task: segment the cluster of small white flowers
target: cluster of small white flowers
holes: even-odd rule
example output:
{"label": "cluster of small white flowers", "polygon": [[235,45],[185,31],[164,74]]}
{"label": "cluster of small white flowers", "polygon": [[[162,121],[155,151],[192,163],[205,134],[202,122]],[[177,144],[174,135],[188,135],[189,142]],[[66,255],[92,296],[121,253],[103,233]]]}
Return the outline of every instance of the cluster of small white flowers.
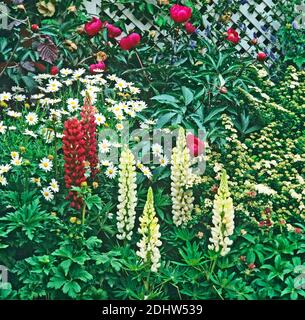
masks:
{"label": "cluster of small white flowers", "polygon": [[268,76],[268,73],[265,69],[261,68],[263,69],[259,69],[257,73],[259,78],[264,78]]}
{"label": "cluster of small white flowers", "polygon": [[[43,144],[52,144],[56,138],[61,139],[63,135],[63,124],[66,119],[79,113],[83,98],[89,96],[92,105],[101,97],[106,106],[97,102],[95,109],[95,122],[98,127],[113,125],[119,131],[125,129],[122,120],[130,117],[134,118],[141,111],[146,108],[146,102],[138,100],[139,89],[132,83],[124,80],[114,75],[109,75],[108,79],[104,74],[87,75],[84,68],[74,70],[64,67],[57,75],[41,74],[33,76],[38,85],[36,94],[26,94],[25,89],[18,87],[12,87],[10,92],[0,92],[0,103],[3,108],[4,117],[0,119],[0,139],[5,139],[10,131],[21,129],[21,133],[31,139],[41,139]],[[41,176],[30,177],[30,182],[40,187],[40,191],[46,201],[52,201],[59,187],[57,181],[52,177],[53,162],[47,155],[33,161],[39,169]],[[106,139],[99,143],[99,154],[107,154],[114,148],[122,148],[121,144]],[[8,163],[16,170],[31,161],[27,159],[23,160],[17,151],[12,151],[11,158]],[[110,162],[106,165],[106,161],[102,161],[105,168],[104,174],[107,178],[114,179],[118,174],[118,167]],[[0,179],[0,187],[8,185],[8,177],[1,164]],[[140,169],[147,178],[152,178],[152,171],[143,164]],[[49,185],[45,185],[41,182],[46,180],[46,176],[52,180]],[[105,98],[105,90],[111,91],[112,97]],[[73,89],[72,84],[77,88],[77,95]],[[16,120],[17,126],[9,125]],[[127,209],[128,215],[133,213]],[[118,122],[112,121],[114,117]],[[131,198],[130,206],[133,200]]]}
{"label": "cluster of small white flowers", "polygon": [[266,107],[278,110],[279,111],[284,112],[290,114],[292,114],[292,112],[283,107],[276,103],[274,101],[270,102],[271,100],[270,96],[262,92],[263,91],[259,88],[250,86],[249,88],[250,88],[257,92],[260,96],[261,100],[255,97],[255,96],[248,92],[240,88],[240,90],[244,95],[244,96],[248,98],[251,103],[252,101],[253,106],[259,110],[260,109],[265,106]]}
{"label": "cluster of small white flowers", "polygon": [[275,195],[277,192],[268,186],[261,184],[257,184],[256,186],[255,184],[255,189],[258,193],[268,195]]}
{"label": "cluster of small white flowers", "polygon": [[119,198],[118,196],[117,227],[118,231],[117,238],[121,240],[125,239],[130,240],[132,235],[135,222],[135,218],[136,212],[135,210],[137,202],[137,196],[136,173],[135,160],[134,156],[130,150],[126,148],[122,151],[120,159],[119,169]]}
{"label": "cluster of small white flowers", "polygon": [[133,100],[129,100],[131,101],[126,101],[115,103],[117,102],[111,101],[110,102],[111,105],[107,108],[108,111],[113,113],[116,119],[121,121],[125,119],[127,115],[128,116],[131,116],[129,117],[134,118],[138,112],[140,112],[146,108],[147,106],[145,102],[143,101]]}
{"label": "cluster of small white flowers", "polygon": [[212,217],[213,226],[211,229],[211,235],[210,240],[211,244],[207,247],[210,249],[220,253],[221,256],[225,256],[230,251],[230,247],[233,242],[229,237],[233,234],[234,228],[234,212],[233,201],[230,195],[228,184],[226,171],[224,169],[221,176],[220,185],[216,196],[215,197],[213,209],[213,219]]}
{"label": "cluster of small white flowers", "polygon": [[190,154],[186,144],[185,131],[181,128],[179,131],[177,142],[177,146],[173,150],[171,162],[171,196],[173,204],[172,209],[173,217],[173,221],[176,226],[185,225],[191,220],[191,215],[193,208],[193,203],[194,199],[192,190],[188,188],[187,184],[192,174],[190,166]]}
{"label": "cluster of small white flowers", "polygon": [[160,263],[161,256],[159,248],[162,244],[160,240],[161,235],[159,229],[158,219],[156,216],[154,205],[153,192],[151,188],[149,188],[147,196],[147,200],[144,208],[143,215],[139,218],[140,222],[140,226],[138,230],[141,236],[141,240],[136,245],[140,248],[136,253],[139,257],[143,259],[143,262],[151,264],[151,268],[150,268],[152,272],[157,272],[157,271],[161,264]]}

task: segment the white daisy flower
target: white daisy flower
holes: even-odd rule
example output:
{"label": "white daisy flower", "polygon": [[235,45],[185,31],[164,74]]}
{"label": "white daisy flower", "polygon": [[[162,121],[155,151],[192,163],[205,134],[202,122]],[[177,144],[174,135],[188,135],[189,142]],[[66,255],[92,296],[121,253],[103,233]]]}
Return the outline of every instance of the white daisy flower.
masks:
{"label": "white daisy flower", "polygon": [[124,127],[122,123],[117,123],[119,124],[115,124],[117,125],[115,126],[117,130],[121,131],[122,129],[123,131]]}
{"label": "white daisy flower", "polygon": [[126,113],[127,114],[131,117],[134,118],[136,116],[136,112],[133,110],[127,110]]}
{"label": "white daisy flower", "polygon": [[62,139],[64,135],[63,133],[56,132],[56,136],[58,139]]}
{"label": "white daisy flower", "polygon": [[36,80],[43,79],[49,79],[53,77],[53,75],[44,73],[45,74],[41,74],[34,76],[34,79],[38,79]]}
{"label": "white daisy flower", "polygon": [[115,88],[116,88],[120,91],[124,90],[123,89],[127,88],[128,85],[127,82],[122,79],[116,79],[115,82],[116,80]]}
{"label": "white daisy flower", "polygon": [[125,111],[125,112],[129,110],[128,103],[124,102],[120,102],[118,105],[118,108],[121,110]]}
{"label": "white daisy flower", "polygon": [[120,105],[119,104],[115,104],[113,107],[109,108],[110,111],[114,113],[116,117],[123,116],[123,112]]}
{"label": "white daisy flower", "polygon": [[58,182],[54,179],[52,179],[50,183],[49,188],[55,193],[59,192],[59,187]]}
{"label": "white daisy flower", "polygon": [[145,123],[151,126],[155,125],[157,122],[157,121],[152,119],[149,119],[145,120]]}
{"label": "white daisy flower", "polygon": [[73,72],[73,78],[76,79],[80,78],[86,71],[86,69],[82,68],[80,68],[76,70]]}
{"label": "white daisy flower", "polygon": [[79,100],[77,99],[70,98],[67,100],[68,110],[70,112],[74,112],[79,109]]}
{"label": "white daisy flower", "polygon": [[98,113],[96,114],[95,115],[95,123],[98,125],[104,124],[106,121],[106,119],[104,115]]}
{"label": "white daisy flower", "polygon": [[60,110],[51,109],[50,111],[50,115],[49,118],[51,121],[60,122],[62,115]]}
{"label": "white daisy flower", "polygon": [[43,137],[43,139],[47,142],[45,143],[50,143],[54,140],[55,134],[53,129],[49,128],[42,128],[41,131],[40,131]]}
{"label": "white daisy flower", "polygon": [[0,174],[6,173],[10,171],[9,170],[11,169],[11,166],[8,164],[4,164],[6,165],[0,165]]}
{"label": "white daisy flower", "polygon": [[110,166],[107,168],[105,173],[108,178],[112,179],[116,177],[117,173],[117,171],[118,171],[116,167],[112,166]]}
{"label": "white daisy flower", "polygon": [[26,123],[28,123],[28,125],[33,126],[31,125],[36,125],[38,122],[38,117],[36,113],[32,112],[31,112],[27,114],[25,118],[26,118]]}
{"label": "white daisy flower", "polygon": [[44,94],[40,93],[39,94],[35,94],[31,96],[31,99],[36,100],[38,100],[44,97]]}
{"label": "white daisy flower", "polygon": [[153,178],[152,177],[152,174],[149,168],[144,166],[143,166],[141,170],[144,175],[149,179]]}
{"label": "white daisy flower", "polygon": [[107,167],[109,166],[113,166],[112,162],[111,162],[108,160],[103,160],[102,162],[101,160],[101,164],[104,166],[108,166]]}
{"label": "white daisy flower", "polygon": [[168,156],[162,156],[159,158],[159,162],[160,166],[165,167],[168,165],[169,161],[167,157]]}
{"label": "white daisy flower", "polygon": [[60,70],[60,74],[63,76],[67,76],[73,73],[73,70],[72,70],[68,68],[64,68]]}
{"label": "white daisy flower", "polygon": [[108,75],[107,78],[112,81],[118,81],[119,79],[116,75],[112,74],[114,75]]}
{"label": "white daisy flower", "polygon": [[0,134],[5,134],[7,127],[6,125],[5,127],[3,121],[0,121]]}
{"label": "white daisy flower", "polygon": [[11,100],[12,96],[12,94],[8,92],[2,92],[0,95],[0,101],[7,101]]}
{"label": "white daisy flower", "polygon": [[16,157],[11,160],[11,164],[15,166],[21,166],[22,164],[22,158],[20,158],[18,157],[20,156]]}
{"label": "white daisy flower", "polygon": [[153,155],[158,156],[162,155],[163,151],[163,147],[159,144],[158,143],[154,143],[152,146],[152,151]]}
{"label": "white daisy flower", "polygon": [[[118,121],[121,121],[125,119],[125,117],[121,114],[119,115],[117,115],[116,118]],[[119,127],[120,127],[120,126],[119,125]]]}
{"label": "white daisy flower", "polygon": [[60,98],[56,98],[58,99],[49,99],[49,104],[52,105],[58,104],[58,103],[62,101]]}
{"label": "white daisy flower", "polygon": [[143,101],[132,101],[131,103],[132,107],[135,112],[140,112],[147,107],[147,104]]}
{"label": "white daisy flower", "polygon": [[139,88],[131,86],[129,89],[130,89],[130,93],[135,95],[140,93],[141,91]]}
{"label": "white daisy flower", "polygon": [[45,200],[50,201],[54,199],[54,195],[48,186],[47,188],[43,188],[41,192],[43,195],[45,199]]}
{"label": "white daisy flower", "polygon": [[4,176],[0,174],[0,183],[2,186],[6,186],[8,184],[7,180]]}
{"label": "white daisy flower", "polygon": [[96,93],[92,91],[88,91],[87,89],[83,90],[82,89],[81,94],[84,98],[85,97],[89,96],[91,103],[94,104],[97,100],[97,95]]}
{"label": "white daisy flower", "polygon": [[37,186],[41,186],[41,180],[39,176],[38,178],[32,177],[30,180],[31,182],[37,184]]}
{"label": "white daisy flower", "polygon": [[51,81],[50,79],[47,85],[46,91],[49,92],[57,92],[62,86],[62,85],[59,81],[55,79],[51,79]]}
{"label": "white daisy flower", "polygon": [[40,168],[44,171],[47,172],[51,171],[53,166],[53,165],[52,161],[47,158],[43,158],[40,162],[39,167]]}
{"label": "white daisy flower", "polygon": [[15,158],[19,158],[19,153],[16,151],[12,151],[10,154],[13,159]]}
{"label": "white daisy flower", "polygon": [[23,92],[26,91],[22,88],[18,86],[12,86],[12,88],[11,88],[13,92]]}
{"label": "white daisy flower", "polygon": [[116,104],[116,101],[110,98],[106,98],[105,101],[108,103],[113,105]]}
{"label": "white daisy flower", "polygon": [[111,144],[108,140],[104,139],[100,144],[99,142],[99,146],[101,153],[106,153],[110,151],[110,148]]}
{"label": "white daisy flower", "polygon": [[32,136],[33,138],[37,138],[37,136],[39,136],[32,131],[27,129],[22,133],[25,135]]}
{"label": "white daisy flower", "polygon": [[255,189],[258,193],[265,194],[270,196],[276,194],[277,192],[268,186],[263,184],[257,184],[256,186],[255,184]]}
{"label": "white daisy flower", "polygon": [[21,102],[25,100],[26,98],[26,96],[25,95],[17,94],[15,97],[15,99],[16,101]]}
{"label": "white daisy flower", "polygon": [[15,118],[19,118],[22,117],[22,113],[11,110],[10,110],[7,112],[8,116]]}
{"label": "white daisy flower", "polygon": [[88,85],[86,89],[86,91],[90,94],[95,93],[100,91],[102,90],[98,87],[93,85]]}
{"label": "white daisy flower", "polygon": [[40,100],[41,107],[42,105],[44,107],[49,105],[50,103],[50,98],[46,98],[48,97],[41,99]]}
{"label": "white daisy flower", "polygon": [[71,86],[73,84],[73,80],[69,79],[65,80],[62,82],[67,86]]}

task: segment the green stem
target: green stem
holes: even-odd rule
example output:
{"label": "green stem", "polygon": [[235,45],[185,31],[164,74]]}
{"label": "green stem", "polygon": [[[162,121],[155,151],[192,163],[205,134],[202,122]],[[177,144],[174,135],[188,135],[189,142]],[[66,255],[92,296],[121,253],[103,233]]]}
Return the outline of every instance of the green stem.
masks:
{"label": "green stem", "polygon": [[140,57],[136,49],[134,51],[138,60],[139,63],[142,69],[144,68],[144,66]]}
{"label": "green stem", "polygon": [[214,271],[218,258],[218,256],[217,256],[214,258],[212,259],[214,260],[211,268],[209,273],[207,277],[207,280],[209,280]]}
{"label": "green stem", "polygon": [[151,272],[149,271],[147,278],[147,279],[144,283],[145,288],[148,293],[151,291],[148,289],[150,289],[150,285],[149,280],[150,282],[150,276]]}
{"label": "green stem", "polygon": [[82,209],[82,225],[86,224],[85,223],[86,208],[86,204],[85,201]]}

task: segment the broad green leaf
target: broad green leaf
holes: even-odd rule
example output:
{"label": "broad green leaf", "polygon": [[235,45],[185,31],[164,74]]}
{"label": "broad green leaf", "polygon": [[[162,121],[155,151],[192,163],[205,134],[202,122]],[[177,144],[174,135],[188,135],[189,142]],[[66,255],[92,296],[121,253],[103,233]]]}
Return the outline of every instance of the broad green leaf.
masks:
{"label": "broad green leaf", "polygon": [[182,89],[183,97],[184,97],[184,101],[186,106],[190,104],[193,100],[194,99],[194,95],[192,91],[188,88],[184,86],[180,89]]}
{"label": "broad green leaf", "polygon": [[179,101],[173,96],[165,94],[161,94],[163,95],[158,95],[151,98],[151,100],[155,100],[161,103],[163,102],[164,104],[164,102],[171,103],[178,103]]}

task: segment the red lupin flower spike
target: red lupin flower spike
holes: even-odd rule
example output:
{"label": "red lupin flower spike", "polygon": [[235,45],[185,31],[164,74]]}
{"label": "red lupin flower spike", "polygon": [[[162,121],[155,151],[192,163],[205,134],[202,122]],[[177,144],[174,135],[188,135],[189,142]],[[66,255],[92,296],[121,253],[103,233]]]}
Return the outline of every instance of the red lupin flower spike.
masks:
{"label": "red lupin flower spike", "polygon": [[97,167],[98,163],[98,148],[97,143],[96,130],[97,126],[95,120],[95,108],[91,104],[91,99],[87,96],[84,101],[84,105],[81,112],[81,118],[82,118],[81,122],[84,134],[85,145],[86,157],[86,161],[90,163],[91,178],[94,179],[98,171]]}
{"label": "red lupin flower spike", "polygon": [[[67,189],[70,189],[74,186],[79,187],[82,183],[86,181],[85,172],[85,159],[86,161],[85,152],[86,154],[85,145],[84,133],[81,122],[78,119],[74,118],[66,121],[64,125],[65,127],[63,139],[63,149],[65,164],[64,163],[65,173],[65,181]],[[83,201],[77,194],[77,192],[70,190],[67,199],[72,200],[70,206],[78,210],[82,207]]]}

